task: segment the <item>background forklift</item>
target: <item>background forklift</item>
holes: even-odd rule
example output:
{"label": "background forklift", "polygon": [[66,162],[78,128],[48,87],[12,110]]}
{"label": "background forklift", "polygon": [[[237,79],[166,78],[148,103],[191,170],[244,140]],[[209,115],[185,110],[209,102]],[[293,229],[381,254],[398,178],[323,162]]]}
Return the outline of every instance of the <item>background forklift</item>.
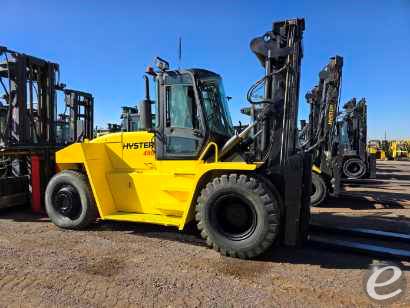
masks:
{"label": "background forklift", "polygon": [[346,178],[354,179],[367,178],[376,178],[376,160],[375,156],[369,154],[367,150],[367,104],[365,99],[363,97],[358,103],[354,97],[343,106],[344,111],[340,116],[337,123],[337,130],[339,138],[339,154],[343,162],[342,175]]}
{"label": "background forklift", "polygon": [[331,57],[329,63],[319,72],[319,84],[306,94],[306,99],[310,106],[309,123],[303,121],[300,136],[301,147],[308,153],[312,153],[313,157],[311,206],[316,206],[322,203],[328,195],[337,196],[340,191],[340,174],[341,162],[338,153],[338,141],[336,137],[336,120],[340,96],[343,61],[343,58],[339,56]]}
{"label": "background forklift", "polygon": [[409,156],[409,151],[408,142],[404,141],[393,140],[389,142],[389,150],[388,155],[389,159],[394,160],[408,160]]}
{"label": "background forklift", "polygon": [[385,160],[387,159],[385,150],[383,146],[383,142],[379,140],[373,139],[374,140],[369,140],[367,149],[369,154],[370,155],[374,156],[376,159]]}
{"label": "background forklift", "polygon": [[[55,172],[55,166],[54,157],[55,151],[67,145],[85,138],[92,138],[93,116],[93,98],[91,94],[68,89],[59,82],[59,65],[42,59],[14,51],[0,45],[0,190],[0,208],[24,204],[31,202],[33,211],[42,212],[42,198],[47,182]],[[65,112],[57,117],[57,91],[63,94]]]}
{"label": "background forklift", "polygon": [[[150,99],[148,80],[146,78],[146,98],[138,107],[140,131],[108,134],[88,142],[78,143],[67,147],[56,154],[57,165],[61,171],[50,180],[46,193],[46,210],[51,219],[58,227],[76,229],[85,227],[97,219],[141,222],[174,226],[181,230],[191,221],[196,220],[197,226],[207,243],[222,254],[234,257],[251,258],[261,254],[279,239],[287,245],[298,245],[306,237],[310,211],[309,206],[311,167],[310,155],[299,152],[296,147],[296,131],[304,19],[293,19],[274,23],[271,31],[251,41],[251,47],[265,70],[265,75],[249,90],[251,124],[239,134],[234,133],[220,76],[204,69],[170,70],[167,62],[157,57],[157,71],[151,68],[146,72],[153,77],[157,85],[156,104]],[[263,90],[263,98],[255,100],[257,89]],[[155,127],[152,113],[155,113]]]}

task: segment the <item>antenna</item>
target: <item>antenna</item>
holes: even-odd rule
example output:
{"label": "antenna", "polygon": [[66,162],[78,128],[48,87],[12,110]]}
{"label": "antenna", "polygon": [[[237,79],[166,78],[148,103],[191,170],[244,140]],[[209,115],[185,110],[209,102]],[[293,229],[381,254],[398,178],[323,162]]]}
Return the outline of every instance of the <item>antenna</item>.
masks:
{"label": "antenna", "polygon": [[182,68],[181,67],[182,57],[182,39],[183,38],[179,37],[178,48],[178,61],[179,65],[178,69]]}

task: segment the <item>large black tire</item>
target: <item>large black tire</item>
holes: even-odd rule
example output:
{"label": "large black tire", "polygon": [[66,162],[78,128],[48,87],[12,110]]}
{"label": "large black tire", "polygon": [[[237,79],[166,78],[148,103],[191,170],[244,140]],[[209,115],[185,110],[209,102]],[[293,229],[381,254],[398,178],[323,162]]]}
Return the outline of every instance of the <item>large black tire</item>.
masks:
{"label": "large black tire", "polygon": [[365,162],[358,158],[350,158],[345,161],[343,165],[343,173],[346,178],[355,179],[359,179],[363,177],[366,173],[367,172],[367,168]]}
{"label": "large black tire", "polygon": [[45,205],[47,213],[52,222],[59,227],[69,229],[80,229],[85,227],[94,222],[98,218],[98,213],[92,193],[86,177],[80,172],[69,170],[65,170],[55,175],[50,181],[47,186],[45,196]]}
{"label": "large black tire", "polygon": [[325,181],[322,177],[322,176],[314,172],[312,172],[312,188],[310,202],[313,207],[320,205],[325,199],[327,195],[327,187]]}
{"label": "large black tire", "polygon": [[228,174],[213,179],[201,192],[196,204],[196,215],[197,227],[201,232],[201,236],[206,240],[207,244],[224,255],[246,259],[258,256],[272,246],[280,231],[280,204],[276,195],[268,190],[266,186],[256,178],[246,175]]}

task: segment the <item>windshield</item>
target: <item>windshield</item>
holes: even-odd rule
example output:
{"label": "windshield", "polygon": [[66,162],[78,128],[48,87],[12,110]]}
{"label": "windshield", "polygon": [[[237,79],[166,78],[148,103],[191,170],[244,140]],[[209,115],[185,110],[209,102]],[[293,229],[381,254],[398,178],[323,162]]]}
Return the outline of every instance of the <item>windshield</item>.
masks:
{"label": "windshield", "polygon": [[222,80],[218,78],[219,79],[208,79],[200,80],[200,87],[199,87],[205,110],[205,119],[211,131],[221,135],[228,136],[233,136],[234,131],[231,118],[228,109],[227,102],[222,82]]}

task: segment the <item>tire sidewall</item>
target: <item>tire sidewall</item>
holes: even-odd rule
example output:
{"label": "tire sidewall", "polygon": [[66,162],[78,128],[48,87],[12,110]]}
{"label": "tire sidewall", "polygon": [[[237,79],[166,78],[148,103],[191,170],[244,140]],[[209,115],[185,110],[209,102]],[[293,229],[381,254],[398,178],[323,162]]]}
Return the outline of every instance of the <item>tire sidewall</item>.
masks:
{"label": "tire sidewall", "polygon": [[[45,199],[45,203],[46,211],[49,217],[53,223],[62,228],[74,228],[81,227],[82,222],[84,221],[88,211],[91,205],[91,198],[90,193],[88,189],[84,189],[86,183],[78,176],[74,176],[67,172],[63,172],[54,176],[50,181],[46,189]],[[58,190],[61,187],[66,184],[72,185],[76,190],[80,198],[81,204],[80,215],[74,220],[67,217],[63,215],[56,210],[53,205],[53,199],[54,195]]]}
{"label": "tire sidewall", "polygon": [[[254,191],[241,188],[239,185],[226,184],[220,188],[216,188],[213,192],[212,196],[206,200],[201,208],[203,221],[206,229],[208,230],[208,235],[211,241],[218,244],[224,249],[232,249],[239,252],[242,251],[248,251],[256,248],[265,237],[267,233],[271,231],[270,227],[268,214],[261,196]],[[226,237],[223,233],[219,232],[211,222],[211,212],[215,204],[216,199],[226,194],[231,194],[233,193],[244,200],[252,207],[254,212],[256,215],[256,225],[254,230],[247,238],[240,240],[233,240]],[[270,196],[274,206],[278,208],[278,204],[272,196]],[[278,233],[277,229],[272,231]],[[278,228],[279,224],[278,222],[276,228]]]}
{"label": "tire sidewall", "polygon": [[325,183],[319,174],[313,172],[312,175],[312,184],[315,188],[315,192],[311,195],[310,200],[311,206],[317,206],[321,204],[324,200],[326,198],[327,192],[326,185]]}
{"label": "tire sidewall", "polygon": [[[347,159],[343,165],[343,172],[345,176],[345,177],[350,178],[357,179],[362,178],[365,174],[367,169],[365,164],[361,159],[357,158],[349,158],[351,159]],[[350,173],[348,170],[348,166],[354,163],[358,164],[360,168],[359,171],[351,175],[349,175]]]}

